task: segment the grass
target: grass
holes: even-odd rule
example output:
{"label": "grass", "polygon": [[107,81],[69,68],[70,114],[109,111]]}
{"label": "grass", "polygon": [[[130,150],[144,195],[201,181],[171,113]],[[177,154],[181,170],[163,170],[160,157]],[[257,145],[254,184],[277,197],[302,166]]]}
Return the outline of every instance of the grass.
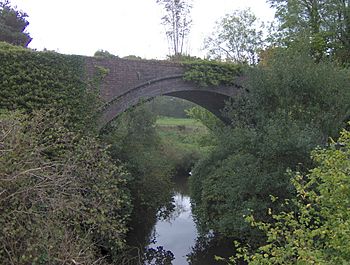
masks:
{"label": "grass", "polygon": [[193,119],[165,117],[163,117],[158,117],[156,124],[156,128],[160,137],[161,141],[163,145],[163,149],[168,159],[174,166],[176,172],[182,174],[186,174],[201,157],[208,152],[209,148],[208,143],[211,143],[205,139],[210,137],[207,128],[201,123]]}
{"label": "grass", "polygon": [[200,122],[194,119],[188,118],[180,118],[166,117],[162,116],[157,119],[156,125],[161,127],[164,126],[184,126],[201,128],[205,128],[203,124]]}
{"label": "grass", "polygon": [[158,132],[164,143],[166,143],[178,150],[179,153],[198,153],[198,158],[201,154],[205,153],[212,144],[211,137],[209,132],[207,128],[200,122],[194,119],[188,118],[180,118],[166,117],[162,116],[157,119],[156,125]]}

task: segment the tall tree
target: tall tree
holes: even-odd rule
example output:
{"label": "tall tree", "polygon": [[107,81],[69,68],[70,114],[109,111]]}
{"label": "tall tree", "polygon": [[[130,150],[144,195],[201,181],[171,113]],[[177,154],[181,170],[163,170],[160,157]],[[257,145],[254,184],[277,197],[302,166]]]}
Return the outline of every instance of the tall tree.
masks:
{"label": "tall tree", "polygon": [[192,7],[190,0],[156,0],[157,3],[163,6],[166,14],[162,18],[162,23],[166,28],[166,35],[168,39],[169,45],[170,50],[172,51],[172,55],[178,56],[183,54],[185,41],[189,34],[191,28],[192,22],[190,14]]}
{"label": "tall tree", "polygon": [[350,0],[267,0],[276,10],[276,17],[279,22],[278,30],[281,33],[277,41],[287,46],[302,38],[307,39],[310,45],[310,49],[311,53],[316,59],[320,59],[325,56],[333,56],[338,60],[344,63],[350,62]]}
{"label": "tall tree", "polygon": [[334,54],[341,62],[350,63],[350,0],[329,0],[327,6],[328,14],[331,14],[327,18],[327,23],[330,27],[329,31],[333,33],[332,38]]}
{"label": "tall tree", "polygon": [[249,8],[244,10],[237,10],[232,13],[227,15],[219,21],[217,21],[215,31],[205,41],[205,47],[208,51],[208,56],[216,59],[253,64],[257,63],[258,57],[258,52],[263,46],[263,26]]}
{"label": "tall tree", "polygon": [[27,47],[29,43],[30,43],[32,39],[29,34],[25,30],[29,23],[26,19],[28,16],[25,12],[19,11],[15,8],[11,6],[9,0],[0,0],[0,41],[4,41],[12,44]]}

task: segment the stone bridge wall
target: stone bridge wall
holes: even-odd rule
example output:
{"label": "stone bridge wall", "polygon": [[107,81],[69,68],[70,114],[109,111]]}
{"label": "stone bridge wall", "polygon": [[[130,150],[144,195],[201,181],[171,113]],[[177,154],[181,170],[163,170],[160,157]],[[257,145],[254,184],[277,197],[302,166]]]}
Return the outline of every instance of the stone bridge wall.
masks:
{"label": "stone bridge wall", "polygon": [[140,60],[116,59],[89,57],[85,59],[87,70],[89,76],[93,76],[93,74],[96,70],[95,67],[100,66],[109,70],[109,74],[104,79],[101,88],[101,96],[106,102],[125,93],[141,84],[149,82],[151,80],[178,75],[184,74],[184,68],[180,64],[166,61]]}
{"label": "stone bridge wall", "polygon": [[216,87],[201,87],[192,82],[182,80],[185,69],[182,64],[167,61],[145,60],[134,60],[114,58],[105,58],[87,57],[85,60],[88,77],[92,78],[96,72],[98,67],[102,67],[109,70],[108,74],[104,78],[100,88],[100,95],[107,105],[105,105],[101,119],[102,126],[110,121],[122,112],[138,103],[140,99],[148,99],[156,96],[165,95],[178,97],[186,99],[206,108],[222,119],[220,110],[224,105],[224,101],[238,92],[237,87],[220,86]]}

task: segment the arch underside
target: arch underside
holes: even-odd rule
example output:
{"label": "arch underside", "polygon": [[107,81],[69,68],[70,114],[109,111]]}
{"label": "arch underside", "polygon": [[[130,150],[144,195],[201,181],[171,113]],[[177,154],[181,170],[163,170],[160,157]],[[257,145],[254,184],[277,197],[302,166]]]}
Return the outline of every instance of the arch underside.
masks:
{"label": "arch underside", "polygon": [[222,115],[222,111],[225,106],[225,101],[229,100],[229,96],[220,94],[219,93],[204,91],[177,91],[179,92],[174,92],[166,94],[163,95],[166,96],[171,96],[184,99],[194,103],[206,109],[222,120],[226,122],[226,118]]}
{"label": "arch underside", "polygon": [[237,87],[229,87],[225,86],[219,87],[200,87],[190,82],[185,81],[181,78],[175,79],[168,79],[153,83],[150,82],[139,86],[130,90],[122,95],[115,98],[106,104],[103,110],[100,124],[102,128],[121,113],[143,101],[146,101],[157,96],[172,96],[188,100],[206,109],[211,112],[223,121],[226,121],[221,112],[225,105],[225,101],[237,93]]}

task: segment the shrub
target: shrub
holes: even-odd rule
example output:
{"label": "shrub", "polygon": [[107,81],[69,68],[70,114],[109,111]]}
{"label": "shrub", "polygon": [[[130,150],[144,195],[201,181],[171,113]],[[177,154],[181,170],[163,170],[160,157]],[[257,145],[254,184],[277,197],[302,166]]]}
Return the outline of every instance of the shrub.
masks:
{"label": "shrub", "polygon": [[0,117],[0,232],[0,264],[91,264],[95,262],[99,264],[112,259],[112,253],[117,253],[123,246],[127,220],[131,210],[129,194],[125,188],[126,180],[124,170],[111,162],[106,152],[93,138],[76,134],[71,132],[63,126],[64,122],[58,118],[49,120],[50,114],[40,113],[34,113],[32,120],[22,114],[16,113],[2,113]]}
{"label": "shrub", "polygon": [[317,149],[311,153],[317,166],[306,175],[296,173],[292,181],[298,195],[291,201],[286,201],[285,204],[292,204],[296,207],[296,211],[288,211],[272,215],[273,221],[269,223],[256,222],[251,215],[248,219],[252,226],[257,227],[267,235],[267,244],[263,245],[253,254],[249,254],[247,248],[239,248],[240,254],[235,258],[231,258],[232,263],[242,257],[251,264],[350,264],[350,216],[349,212],[350,194],[350,131],[343,131],[337,143],[333,142],[328,149]]}

